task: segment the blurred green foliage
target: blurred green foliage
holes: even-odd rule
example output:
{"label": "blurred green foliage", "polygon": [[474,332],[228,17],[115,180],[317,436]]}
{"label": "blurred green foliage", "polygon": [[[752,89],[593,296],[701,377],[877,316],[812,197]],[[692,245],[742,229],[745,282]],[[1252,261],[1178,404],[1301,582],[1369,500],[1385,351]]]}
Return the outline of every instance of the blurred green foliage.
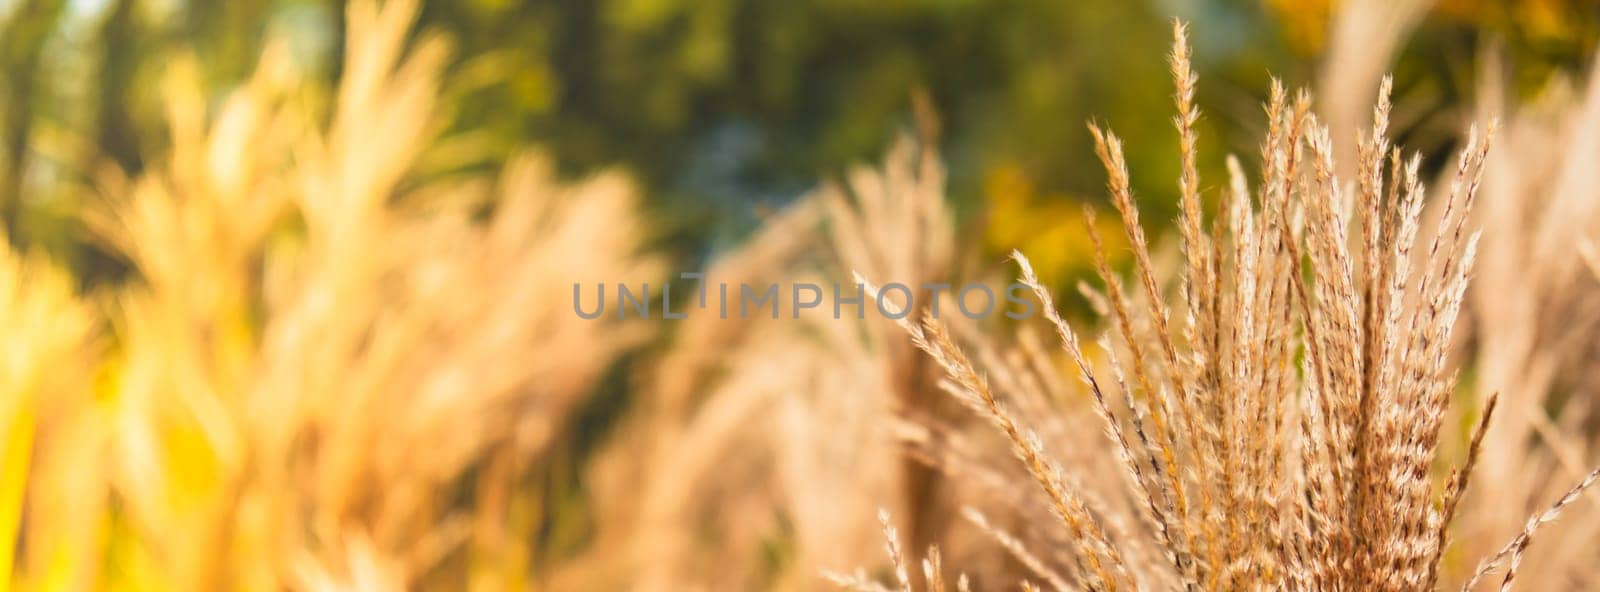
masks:
{"label": "blurred green foliage", "polygon": [[[427,170],[441,175],[494,163],[522,145],[545,146],[570,175],[617,163],[632,169],[652,199],[664,246],[693,261],[735,241],[771,210],[853,163],[872,162],[894,135],[911,127],[911,95],[924,92],[941,115],[941,144],[951,168],[951,192],[969,225],[997,249],[1037,234],[1042,215],[1078,211],[1072,202],[1100,200],[1102,178],[1082,124],[1094,116],[1126,138],[1136,188],[1149,203],[1152,225],[1171,218],[1177,163],[1165,55],[1173,16],[1190,20],[1201,79],[1202,137],[1208,189],[1221,186],[1220,153],[1231,151],[1252,159],[1267,70],[1295,84],[1309,83],[1331,9],[1326,1],[1246,0],[1151,0],[1143,2],[1062,2],[1058,0],[462,0],[425,2],[422,29],[447,33],[459,49],[446,86],[455,141],[440,143]],[[97,255],[76,218],[103,165],[137,172],[164,141],[161,71],[173,51],[193,50],[217,99],[247,75],[266,40],[282,37],[302,68],[328,82],[338,79],[343,11],[338,0],[0,0],[0,215],[13,241],[44,245],[94,279],[116,274],[117,264]],[[1473,50],[1484,37],[1500,38],[1519,65],[1518,86],[1532,88],[1555,70],[1579,70],[1587,63],[1597,30],[1596,3],[1579,0],[1530,1],[1442,0],[1396,65],[1398,91],[1423,97],[1414,130],[1445,121],[1470,101]],[[1437,151],[1451,140],[1441,135],[1420,147]]]}

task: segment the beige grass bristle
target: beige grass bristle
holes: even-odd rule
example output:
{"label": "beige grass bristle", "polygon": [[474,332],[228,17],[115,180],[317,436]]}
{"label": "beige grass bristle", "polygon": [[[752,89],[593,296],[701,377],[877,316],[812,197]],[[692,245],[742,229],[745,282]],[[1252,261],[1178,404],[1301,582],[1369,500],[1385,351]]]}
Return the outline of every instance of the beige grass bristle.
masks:
{"label": "beige grass bristle", "polygon": [[883,530],[887,554],[890,560],[898,586],[904,592],[911,592],[912,589],[905,556],[901,549],[897,529],[892,525],[888,511],[880,509],[878,519]]}
{"label": "beige grass bristle", "polygon": [[990,537],[1013,557],[1037,577],[1041,578],[1055,590],[1062,591],[1071,589],[1064,578],[1028,549],[1025,544],[1010,534],[992,525],[982,513],[970,507],[962,509],[963,516]]}

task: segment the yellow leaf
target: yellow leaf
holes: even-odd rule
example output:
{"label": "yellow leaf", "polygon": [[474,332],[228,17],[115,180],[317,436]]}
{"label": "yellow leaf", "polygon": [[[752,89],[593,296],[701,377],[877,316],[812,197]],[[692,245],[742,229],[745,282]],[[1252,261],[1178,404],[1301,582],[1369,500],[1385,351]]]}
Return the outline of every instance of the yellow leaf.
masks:
{"label": "yellow leaf", "polygon": [[16,541],[18,536],[29,468],[33,435],[35,425],[31,410],[25,400],[6,425],[4,441],[0,443],[0,488],[0,592],[8,592],[11,588]]}

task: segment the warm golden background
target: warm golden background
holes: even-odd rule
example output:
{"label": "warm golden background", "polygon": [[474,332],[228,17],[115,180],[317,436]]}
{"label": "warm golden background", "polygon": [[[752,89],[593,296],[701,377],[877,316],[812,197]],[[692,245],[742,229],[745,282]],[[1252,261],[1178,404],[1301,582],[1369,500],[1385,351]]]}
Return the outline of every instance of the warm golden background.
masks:
{"label": "warm golden background", "polygon": [[[556,1],[0,0],[0,542],[0,590],[814,589],[823,569],[887,574],[876,509],[889,508],[908,548],[935,545],[986,589],[1006,586],[1027,564],[983,532],[1021,522],[990,496],[991,523],[964,519],[960,507],[986,503],[939,469],[961,460],[919,458],[929,426],[980,427],[937,390],[938,374],[895,327],[872,321],[579,320],[570,307],[573,282],[668,284],[690,293],[678,271],[707,271],[716,282],[848,282],[852,270],[882,281],[1006,282],[1005,253],[1026,252],[1071,319],[1098,326],[1076,287],[1094,268],[1081,205],[1108,203],[1085,120],[1116,128],[1158,254],[1175,252],[1179,165],[1168,62],[1174,17],[1190,23],[1198,90],[1201,191],[1211,197],[1226,188],[1225,153],[1257,166],[1271,75],[1317,93],[1316,110],[1351,163],[1384,72],[1394,73],[1392,138],[1424,157],[1423,179],[1443,179],[1469,122],[1502,122],[1474,221],[1486,234],[1450,358],[1462,373],[1441,449],[1461,457],[1480,401],[1494,391],[1504,396],[1457,539],[1444,564],[1459,575],[1596,464],[1600,304],[1591,239],[1600,235],[1600,90],[1590,75],[1600,34],[1600,4],[1591,1],[981,0],[560,0]],[[1576,503],[1521,583],[1536,591],[1596,586],[1600,516],[1592,500]],[[1063,417],[1090,414],[1065,357],[1047,353],[1037,370],[1060,379]],[[985,352],[996,359],[1054,350],[1051,341],[1025,331],[1016,350]],[[1113,267],[1130,265],[1115,221],[1104,219]],[[1057,450],[1092,476],[1105,452]],[[960,331],[1015,331],[998,321]]]}

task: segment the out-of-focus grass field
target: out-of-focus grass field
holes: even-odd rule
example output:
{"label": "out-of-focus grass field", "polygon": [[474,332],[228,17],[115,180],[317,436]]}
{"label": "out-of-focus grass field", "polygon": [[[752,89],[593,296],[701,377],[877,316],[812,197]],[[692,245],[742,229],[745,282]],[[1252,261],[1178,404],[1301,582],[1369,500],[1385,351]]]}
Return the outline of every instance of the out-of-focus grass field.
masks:
{"label": "out-of-focus grass field", "polygon": [[[1107,203],[1085,120],[1116,127],[1157,249],[1173,250],[1179,170],[1167,52],[1174,17],[1190,22],[1198,73],[1203,192],[1225,188],[1224,153],[1256,160],[1270,73],[1318,93],[1317,112],[1338,131],[1364,127],[1381,73],[1394,72],[1394,137],[1426,159],[1428,180],[1448,168],[1466,123],[1497,115],[1514,131],[1485,191],[1504,195],[1491,220],[1527,234],[1485,246],[1485,287],[1452,362],[1464,365],[1462,398],[1521,388],[1516,435],[1563,443],[1534,463],[1553,477],[1594,463],[1594,339],[1545,327],[1595,328],[1594,279],[1566,268],[1530,279],[1519,263],[1542,252],[1541,229],[1594,238],[1600,216],[1574,205],[1564,227],[1535,212],[1583,143],[1566,136],[1600,97],[1588,83],[1600,32],[1600,5],[1585,0],[1345,2],[1270,0],[1017,1],[491,0],[0,0],[0,557],[0,590],[557,589],[813,589],[819,569],[882,565],[874,508],[894,507],[913,549],[937,542],[979,574],[1017,573],[1016,559],[967,543],[949,508],[955,487],[903,455],[893,436],[908,409],[948,415],[932,373],[899,334],[875,324],[578,319],[569,302],[573,283],[648,283],[692,291],[678,271],[706,271],[727,281],[848,281],[852,270],[907,281],[996,281],[998,260],[1021,249],[1059,293],[1070,294],[1094,267],[1082,207]],[[1543,477],[1474,528],[1499,533],[1547,498]],[[1495,285],[1541,283],[1571,306],[1494,300]],[[876,194],[917,196],[915,209],[872,208]],[[1084,299],[1061,298],[1072,319],[1091,317]],[[1112,266],[1127,266],[1127,244],[1111,243]]]}

